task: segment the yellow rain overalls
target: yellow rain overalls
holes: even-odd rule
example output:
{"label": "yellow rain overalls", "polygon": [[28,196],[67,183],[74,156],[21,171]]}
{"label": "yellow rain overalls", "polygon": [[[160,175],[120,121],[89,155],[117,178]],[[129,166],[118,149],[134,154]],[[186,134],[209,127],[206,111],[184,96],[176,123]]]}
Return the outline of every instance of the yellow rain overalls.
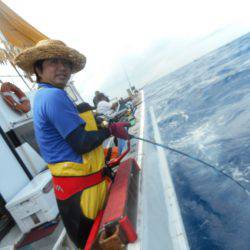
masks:
{"label": "yellow rain overalls", "polygon": [[[61,162],[48,165],[52,175],[52,179],[60,213],[68,234],[77,247],[82,248],[86,242],[94,220],[100,210],[104,207],[107,191],[107,184],[103,173],[103,169],[105,165],[104,151],[102,146],[98,146],[97,148],[88,153],[82,154],[83,163],[69,162]],[[80,114],[80,117],[86,122],[85,131],[92,131],[97,130],[97,126],[92,111],[87,111]]]}

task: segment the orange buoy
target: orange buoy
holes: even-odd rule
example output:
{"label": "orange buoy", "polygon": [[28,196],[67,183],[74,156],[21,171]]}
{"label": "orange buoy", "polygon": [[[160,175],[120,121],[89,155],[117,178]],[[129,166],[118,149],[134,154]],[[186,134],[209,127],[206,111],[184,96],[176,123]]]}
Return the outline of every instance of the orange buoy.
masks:
{"label": "orange buoy", "polygon": [[[9,82],[8,82],[1,84],[1,90],[0,90],[4,100],[13,110],[20,112],[25,113],[29,112],[31,108],[30,106],[30,102],[26,95],[15,85]],[[17,96],[18,100],[17,101],[13,98],[13,94],[11,93],[13,93]]]}

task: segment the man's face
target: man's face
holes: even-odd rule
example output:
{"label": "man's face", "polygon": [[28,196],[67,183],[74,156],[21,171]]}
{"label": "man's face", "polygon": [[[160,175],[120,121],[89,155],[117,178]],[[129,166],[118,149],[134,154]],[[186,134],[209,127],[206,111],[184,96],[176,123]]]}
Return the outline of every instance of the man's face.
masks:
{"label": "man's face", "polygon": [[53,59],[48,59],[44,60],[42,66],[42,70],[37,69],[37,73],[40,77],[42,82],[50,83],[52,85],[58,88],[62,88],[63,89],[66,85],[70,78],[72,70],[72,64],[68,60],[57,58],[51,58]]}

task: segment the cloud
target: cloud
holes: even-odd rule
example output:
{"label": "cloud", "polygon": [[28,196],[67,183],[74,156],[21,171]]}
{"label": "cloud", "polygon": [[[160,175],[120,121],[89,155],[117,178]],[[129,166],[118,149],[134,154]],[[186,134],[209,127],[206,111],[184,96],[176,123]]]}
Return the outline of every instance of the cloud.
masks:
{"label": "cloud", "polygon": [[[112,96],[122,95],[126,94],[126,90],[129,86],[129,82],[126,78],[126,70],[130,82],[138,88],[139,88],[148,83],[152,82],[169,73],[187,64],[209,52],[220,47],[244,34],[248,32],[248,27],[233,25],[229,25],[199,39],[160,39],[159,41],[155,42],[146,50],[139,54],[126,56],[121,59],[122,63],[117,62],[109,76],[103,81],[102,90]],[[125,71],[124,71],[123,67],[125,67]]]}

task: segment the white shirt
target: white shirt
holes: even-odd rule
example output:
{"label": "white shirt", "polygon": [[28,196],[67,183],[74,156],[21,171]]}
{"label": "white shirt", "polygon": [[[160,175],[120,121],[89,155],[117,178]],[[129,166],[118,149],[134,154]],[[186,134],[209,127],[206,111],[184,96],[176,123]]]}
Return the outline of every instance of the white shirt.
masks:
{"label": "white shirt", "polygon": [[102,100],[104,101],[100,101],[97,106],[97,113],[102,114],[106,116],[110,116],[114,115],[115,112],[114,111],[111,107],[112,107],[112,104],[109,102]]}

